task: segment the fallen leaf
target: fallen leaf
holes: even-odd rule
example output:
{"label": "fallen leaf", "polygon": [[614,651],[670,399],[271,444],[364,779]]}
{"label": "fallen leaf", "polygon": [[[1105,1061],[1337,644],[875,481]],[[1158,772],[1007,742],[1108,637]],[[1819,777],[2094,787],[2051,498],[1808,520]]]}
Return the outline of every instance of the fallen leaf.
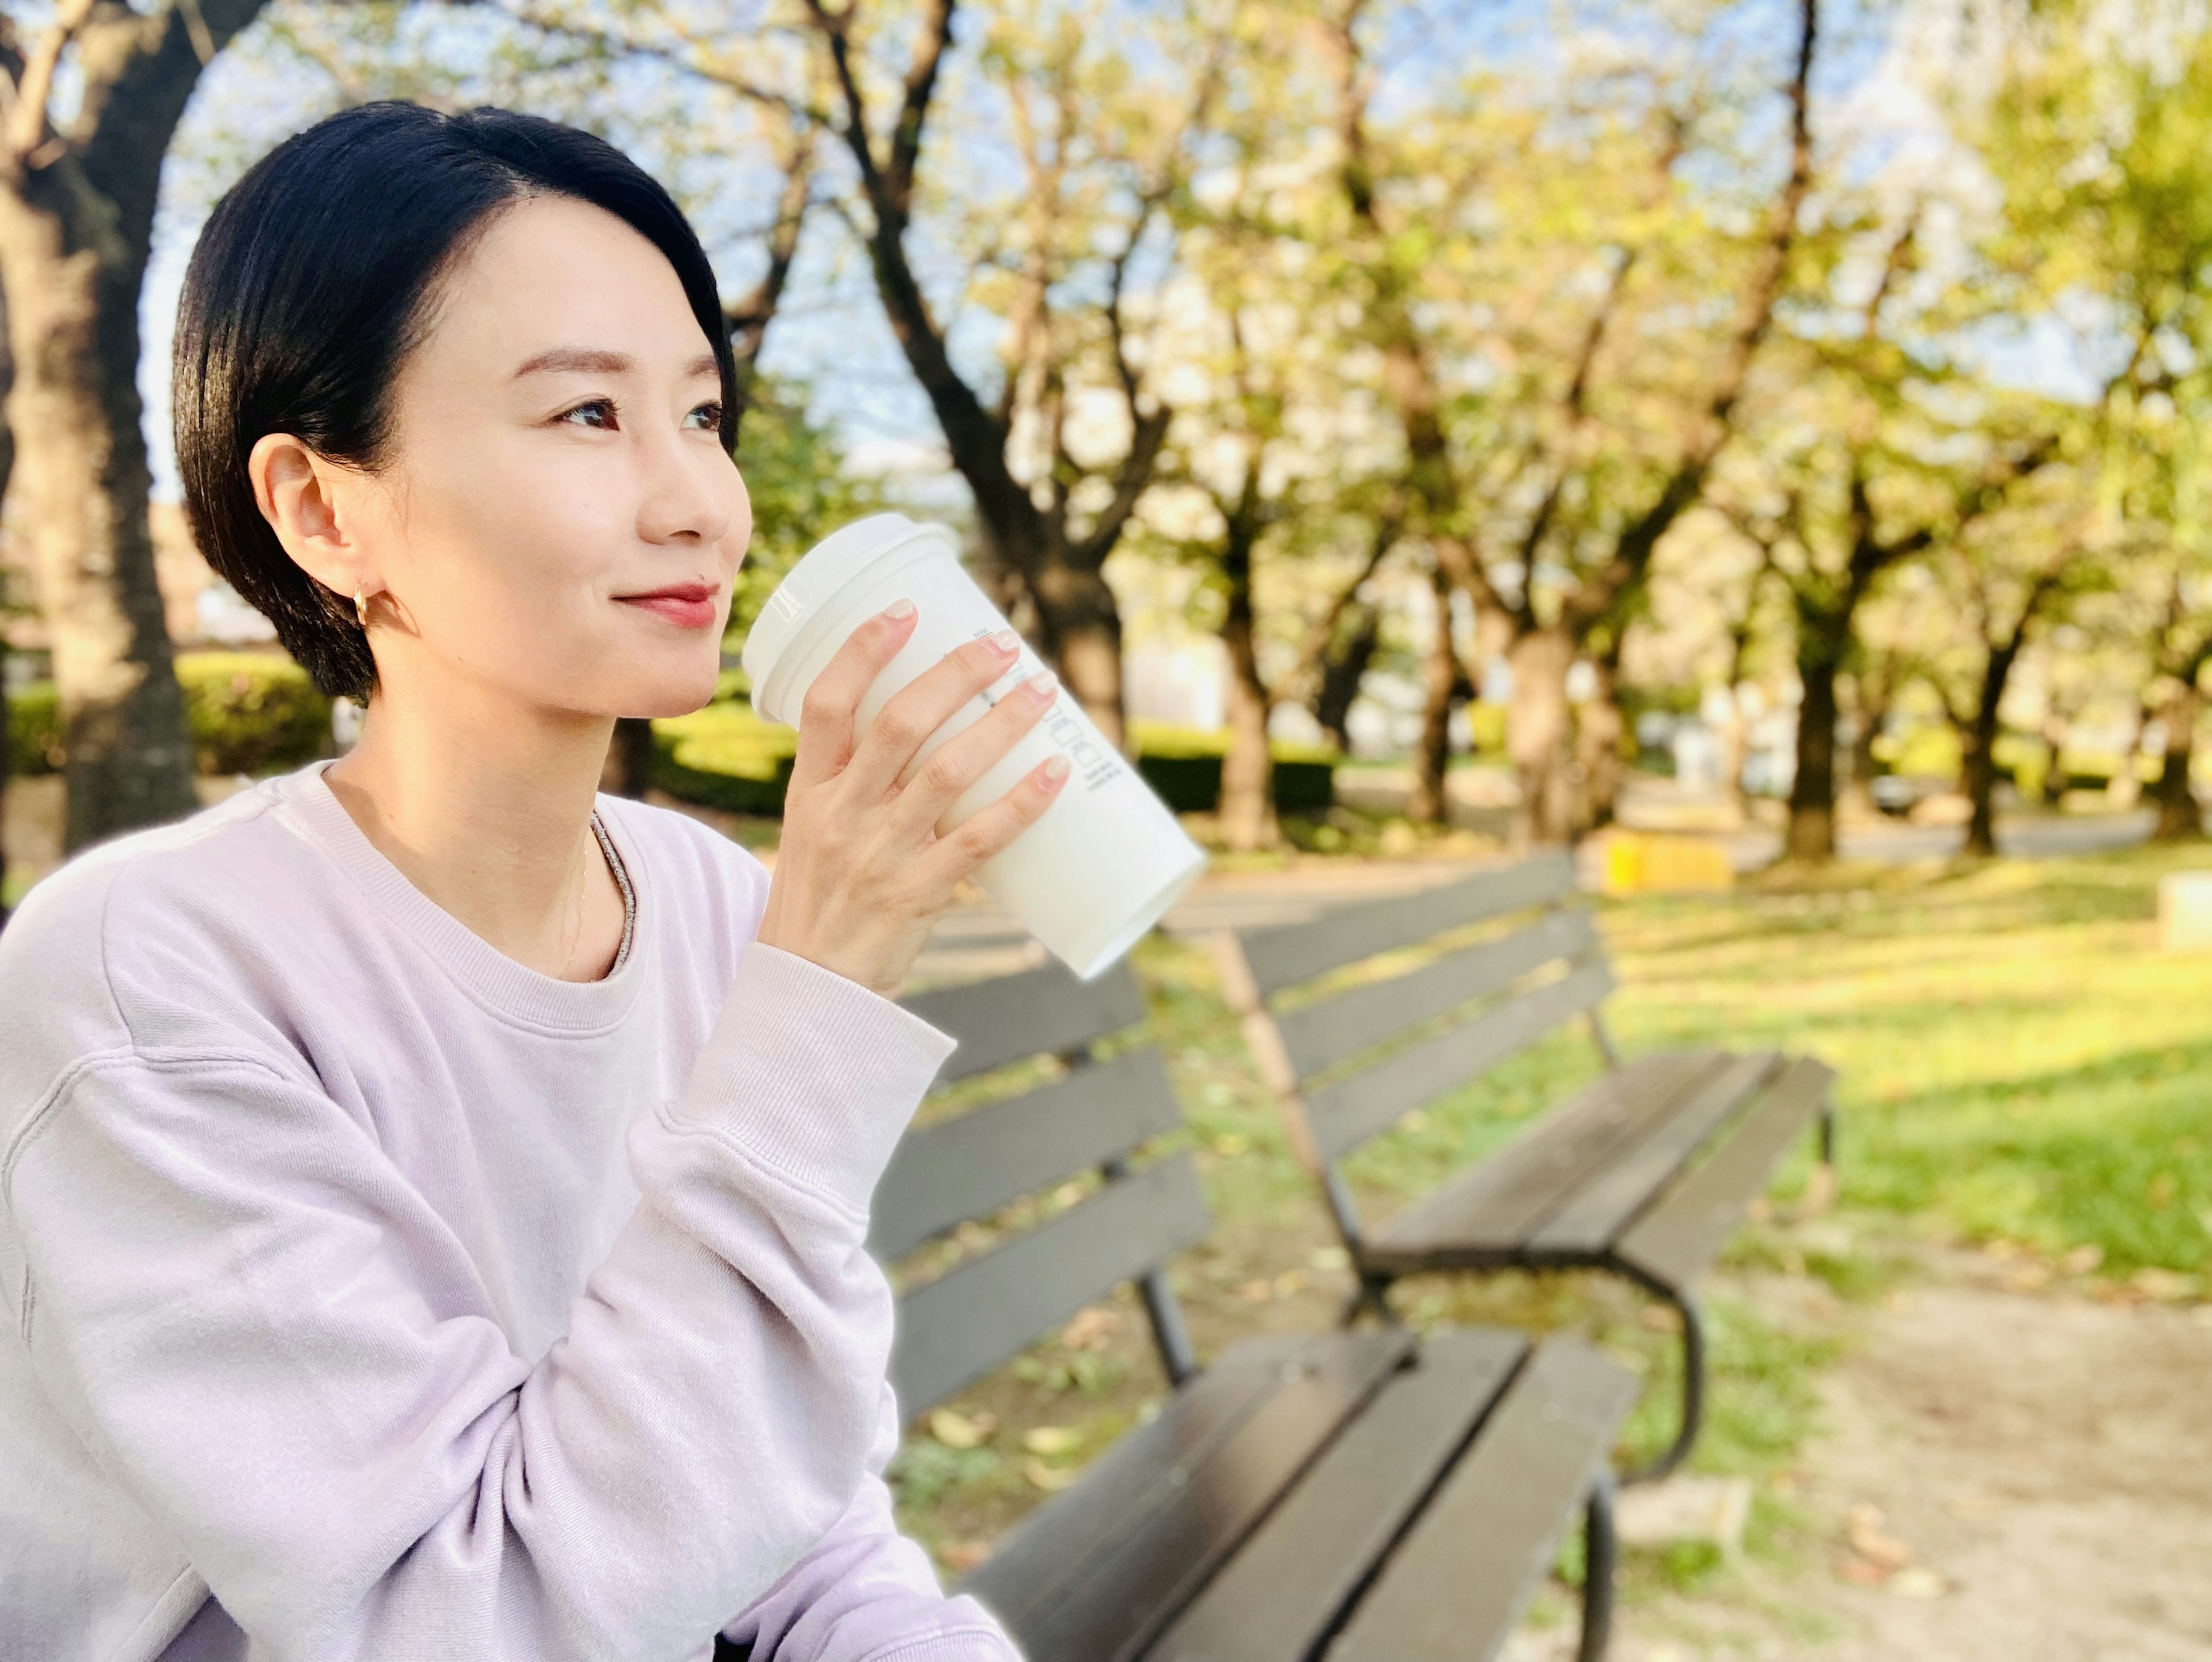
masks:
{"label": "fallen leaf", "polygon": [[1880,1508],[1870,1502],[1855,1502],[1846,1512],[1845,1535],[1852,1549],[1860,1557],[1893,1572],[1910,1563],[1914,1555],[1909,1547],[1883,1529],[1884,1517]]}
{"label": "fallen leaf", "polygon": [[1264,1302],[1273,1296],[1273,1282],[1265,1279],[1255,1279],[1245,1282],[1237,1289],[1237,1297],[1249,1302]]}
{"label": "fallen leaf", "polygon": [[2052,1272],[2049,1267],[2039,1262],[2028,1261],[2015,1265],[2006,1276],[2005,1284],[2008,1290],[2015,1292],[2033,1292],[2039,1290],[2052,1280]]}
{"label": "fallen leaf", "polygon": [[928,1422],[931,1435],[942,1445],[957,1450],[969,1450],[978,1446],[988,1439],[996,1425],[995,1416],[985,1412],[969,1417],[950,1409],[941,1409],[931,1413]]}
{"label": "fallen leaf", "polygon": [[1892,1573],[1882,1566],[1853,1555],[1846,1555],[1837,1565],[1837,1574],[1839,1579],[1852,1585],[1870,1587],[1883,1586]]}
{"label": "fallen leaf", "polygon": [[1080,1473],[1076,1469],[1052,1467],[1039,1459],[1032,1458],[1025,1463],[1024,1470],[1026,1479],[1035,1488],[1047,1493],[1056,1493],[1067,1488],[1076,1481]]}
{"label": "fallen leaf", "polygon": [[1121,1324],[1118,1313],[1104,1306],[1092,1306],[1081,1310],[1062,1330],[1059,1341],[1066,1348],[1077,1350],[1093,1350],[1106,1348]]}
{"label": "fallen leaf", "polygon": [[2190,1298],[2196,1289],[2195,1277],[2163,1269],[2148,1267],[2136,1270],[2129,1285],[2148,1299],[2161,1302],[2176,1302]]}
{"label": "fallen leaf", "polygon": [[2065,1274],[2070,1275],[2085,1275],[2094,1272],[2102,1265],[2105,1255],[2102,1246],[2088,1242],[2071,1249],[2060,1258],[2058,1267]]}
{"label": "fallen leaf", "polygon": [[991,1544],[988,1542],[970,1540],[943,1543],[938,1549],[937,1556],[945,1568],[957,1574],[964,1574],[980,1567],[990,1556]]}
{"label": "fallen leaf", "polygon": [[1340,1245],[1327,1245],[1316,1249],[1310,1255],[1309,1264],[1315,1269],[1327,1271],[1341,1271],[1351,1268],[1351,1257],[1347,1250]]}
{"label": "fallen leaf", "polygon": [[1948,1590],[1948,1585],[1940,1574],[1923,1567],[1913,1567],[1900,1570],[1888,1581],[1888,1591],[1898,1597],[1921,1600],[1930,1600],[1941,1598]]}
{"label": "fallen leaf", "polygon": [[1059,1455],[1067,1453],[1079,1446],[1083,1440],[1083,1434],[1079,1428],[1058,1426],[1037,1426],[1024,1433],[1024,1445],[1030,1452],[1042,1455]]}
{"label": "fallen leaf", "polygon": [[1292,1270],[1278,1276],[1273,1285],[1273,1295],[1278,1298],[1288,1298],[1301,1291],[1307,1283],[1303,1271]]}

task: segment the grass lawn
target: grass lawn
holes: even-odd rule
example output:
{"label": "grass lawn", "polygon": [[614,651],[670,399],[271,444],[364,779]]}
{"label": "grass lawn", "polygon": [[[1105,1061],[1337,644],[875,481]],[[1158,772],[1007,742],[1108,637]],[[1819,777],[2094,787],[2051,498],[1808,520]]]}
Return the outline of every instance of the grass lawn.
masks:
{"label": "grass lawn", "polygon": [[[2156,878],[2177,866],[2212,864],[2203,848],[2026,864],[1875,868],[1756,880],[1728,898],[1608,903],[1600,913],[1624,983],[1607,1008],[1616,1040],[1630,1053],[1694,1042],[1818,1053],[1840,1068],[1842,1196],[1835,1212],[1811,1224],[1759,1223],[1739,1235],[1712,1296],[1714,1393],[1694,1468],[1755,1479],[1751,1552],[1786,1559],[1807,1540],[1790,1502],[1795,1454],[1816,1424],[1818,1372],[1842,1341],[1848,1307],[1916,1273],[1922,1245],[1977,1244],[2015,1258],[2021,1282],[2083,1278],[2111,1297],[2195,1295],[2212,1245],[2212,956],[2161,956],[2153,927]],[[1256,1331],[1326,1326],[1351,1286],[1323,1213],[1291,1158],[1200,947],[1154,937],[1137,955],[1217,1221],[1216,1233],[1172,1271],[1204,1355]],[[1126,1296],[1085,1315],[910,1434],[892,1474],[904,1522],[955,1573],[979,1561],[994,1538],[1164,1398],[1135,1304]],[[1409,1283],[1400,1306],[1415,1324],[1483,1319],[1586,1330],[1650,1382],[1626,1438],[1632,1454],[1658,1446],[1673,1422],[1674,1351],[1664,1314],[1622,1287],[1587,1276]],[[1588,1039],[1571,1032],[1525,1052],[1481,1083],[1419,1112],[1354,1161],[1351,1176],[1370,1210],[1381,1212],[1498,1143],[1597,1068]],[[1626,1590],[1699,1584],[1723,1573],[1708,1549],[1631,1556]],[[1808,1167],[1799,1155],[1777,1185],[1783,1208]]]}

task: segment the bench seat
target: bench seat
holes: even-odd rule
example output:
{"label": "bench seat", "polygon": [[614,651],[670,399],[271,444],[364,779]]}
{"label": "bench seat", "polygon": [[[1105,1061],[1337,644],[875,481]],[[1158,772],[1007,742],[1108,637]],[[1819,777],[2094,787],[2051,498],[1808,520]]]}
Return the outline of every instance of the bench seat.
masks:
{"label": "bench seat", "polygon": [[[1601,1007],[1614,983],[1600,934],[1577,897],[1574,861],[1559,851],[1404,895],[1338,909],[1312,920],[1220,935],[1216,944],[1224,993],[1283,1114],[1291,1146],[1316,1178],[1361,1284],[1345,1319],[1371,1313],[1391,1322],[1390,1286],[1420,1274],[1593,1269],[1626,1276],[1676,1308],[1683,1336],[1682,1415],[1672,1445],[1629,1481],[1662,1476],[1686,1457],[1698,1431],[1705,1382],[1703,1320],[1693,1286],[1771,1176],[1792,1135],[1817,1122],[1822,1164],[1832,1173],[1834,1072],[1814,1060],[1698,1047],[1622,1061],[1605,1030]],[[1341,1166],[1345,1157],[1550,1033],[1585,1022],[1608,1071],[1496,1150],[1379,1223],[1364,1218]]]}
{"label": "bench seat", "polygon": [[1630,1062],[1598,1080],[1485,1160],[1371,1228],[1358,1257],[1371,1267],[1396,1275],[1455,1269],[1586,1266],[1607,1258],[1620,1239],[1700,1150],[1732,1135],[1731,1123],[1771,1085],[1784,1062],[1772,1053],[1745,1056],[1704,1050],[1660,1054]]}
{"label": "bench seat", "polygon": [[[1575,1339],[1533,1347],[1522,1336],[1492,1330],[1448,1330],[1421,1342],[1395,1330],[1258,1339],[1236,1348],[1173,1397],[1156,1422],[1121,1439],[1073,1489],[1030,1516],[961,1587],[991,1608],[1032,1662],[1297,1662],[1307,1656],[1416,1662],[1493,1655],[1551,1562],[1567,1523],[1603,1475],[1608,1448],[1634,1397],[1633,1378]],[[1585,1635],[1585,1655],[1602,1646],[1602,1630]]]}

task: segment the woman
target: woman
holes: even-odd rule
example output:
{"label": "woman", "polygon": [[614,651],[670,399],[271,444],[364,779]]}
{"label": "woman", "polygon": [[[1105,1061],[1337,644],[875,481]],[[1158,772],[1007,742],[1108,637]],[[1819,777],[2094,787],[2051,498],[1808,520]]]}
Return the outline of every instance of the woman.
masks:
{"label": "woman", "polygon": [[951,1041],[888,1001],[956,883],[1036,818],[1060,785],[1049,764],[944,839],[931,830],[951,801],[1044,713],[1054,691],[1043,676],[916,768],[918,741],[1014,661],[1010,639],[973,642],[917,680],[856,735],[856,703],[915,625],[898,606],[858,630],[808,696],[776,871],[683,817],[594,794],[614,719],[689,711],[708,697],[750,512],[731,456],[735,378],[708,261],[667,194],[608,145],[551,123],[490,110],[451,118],[390,104],[337,115],[272,153],[216,209],[187,275],[175,364],[178,453],[199,544],[329,691],[368,696],[357,748],[76,861],[33,892],[0,945],[0,1145],[5,1196],[0,1274],[12,1318],[0,1356],[0,1657],[459,1661],[706,1658],[718,1633],[762,1659],[1002,1659],[1012,1648],[972,1602],[944,1599],[920,1550],[896,1536],[880,1472],[898,1430],[884,1378],[892,1301],[862,1245],[871,1188]]}

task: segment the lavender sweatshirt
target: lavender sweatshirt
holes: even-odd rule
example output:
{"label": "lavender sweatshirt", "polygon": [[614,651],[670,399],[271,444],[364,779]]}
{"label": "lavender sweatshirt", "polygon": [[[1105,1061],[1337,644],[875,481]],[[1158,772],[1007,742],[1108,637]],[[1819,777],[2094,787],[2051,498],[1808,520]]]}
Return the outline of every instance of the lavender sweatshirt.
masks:
{"label": "lavender sweatshirt", "polygon": [[551,980],[504,957],[422,895],[364,838],[314,764],[179,825],[100,847],[40,885],[0,939],[0,1650],[4,1662],[694,1662],[721,1633],[779,1662],[1005,1662],[1012,1647],[971,1600],[944,1598],[924,1555],[896,1534],[881,1474],[898,1428],[884,1378],[893,1301],[862,1244],[872,1187],[951,1041],[882,997],[755,939],[769,879],[749,854],[680,816],[611,797],[599,809],[635,892],[635,938],[615,971],[587,985]]}

